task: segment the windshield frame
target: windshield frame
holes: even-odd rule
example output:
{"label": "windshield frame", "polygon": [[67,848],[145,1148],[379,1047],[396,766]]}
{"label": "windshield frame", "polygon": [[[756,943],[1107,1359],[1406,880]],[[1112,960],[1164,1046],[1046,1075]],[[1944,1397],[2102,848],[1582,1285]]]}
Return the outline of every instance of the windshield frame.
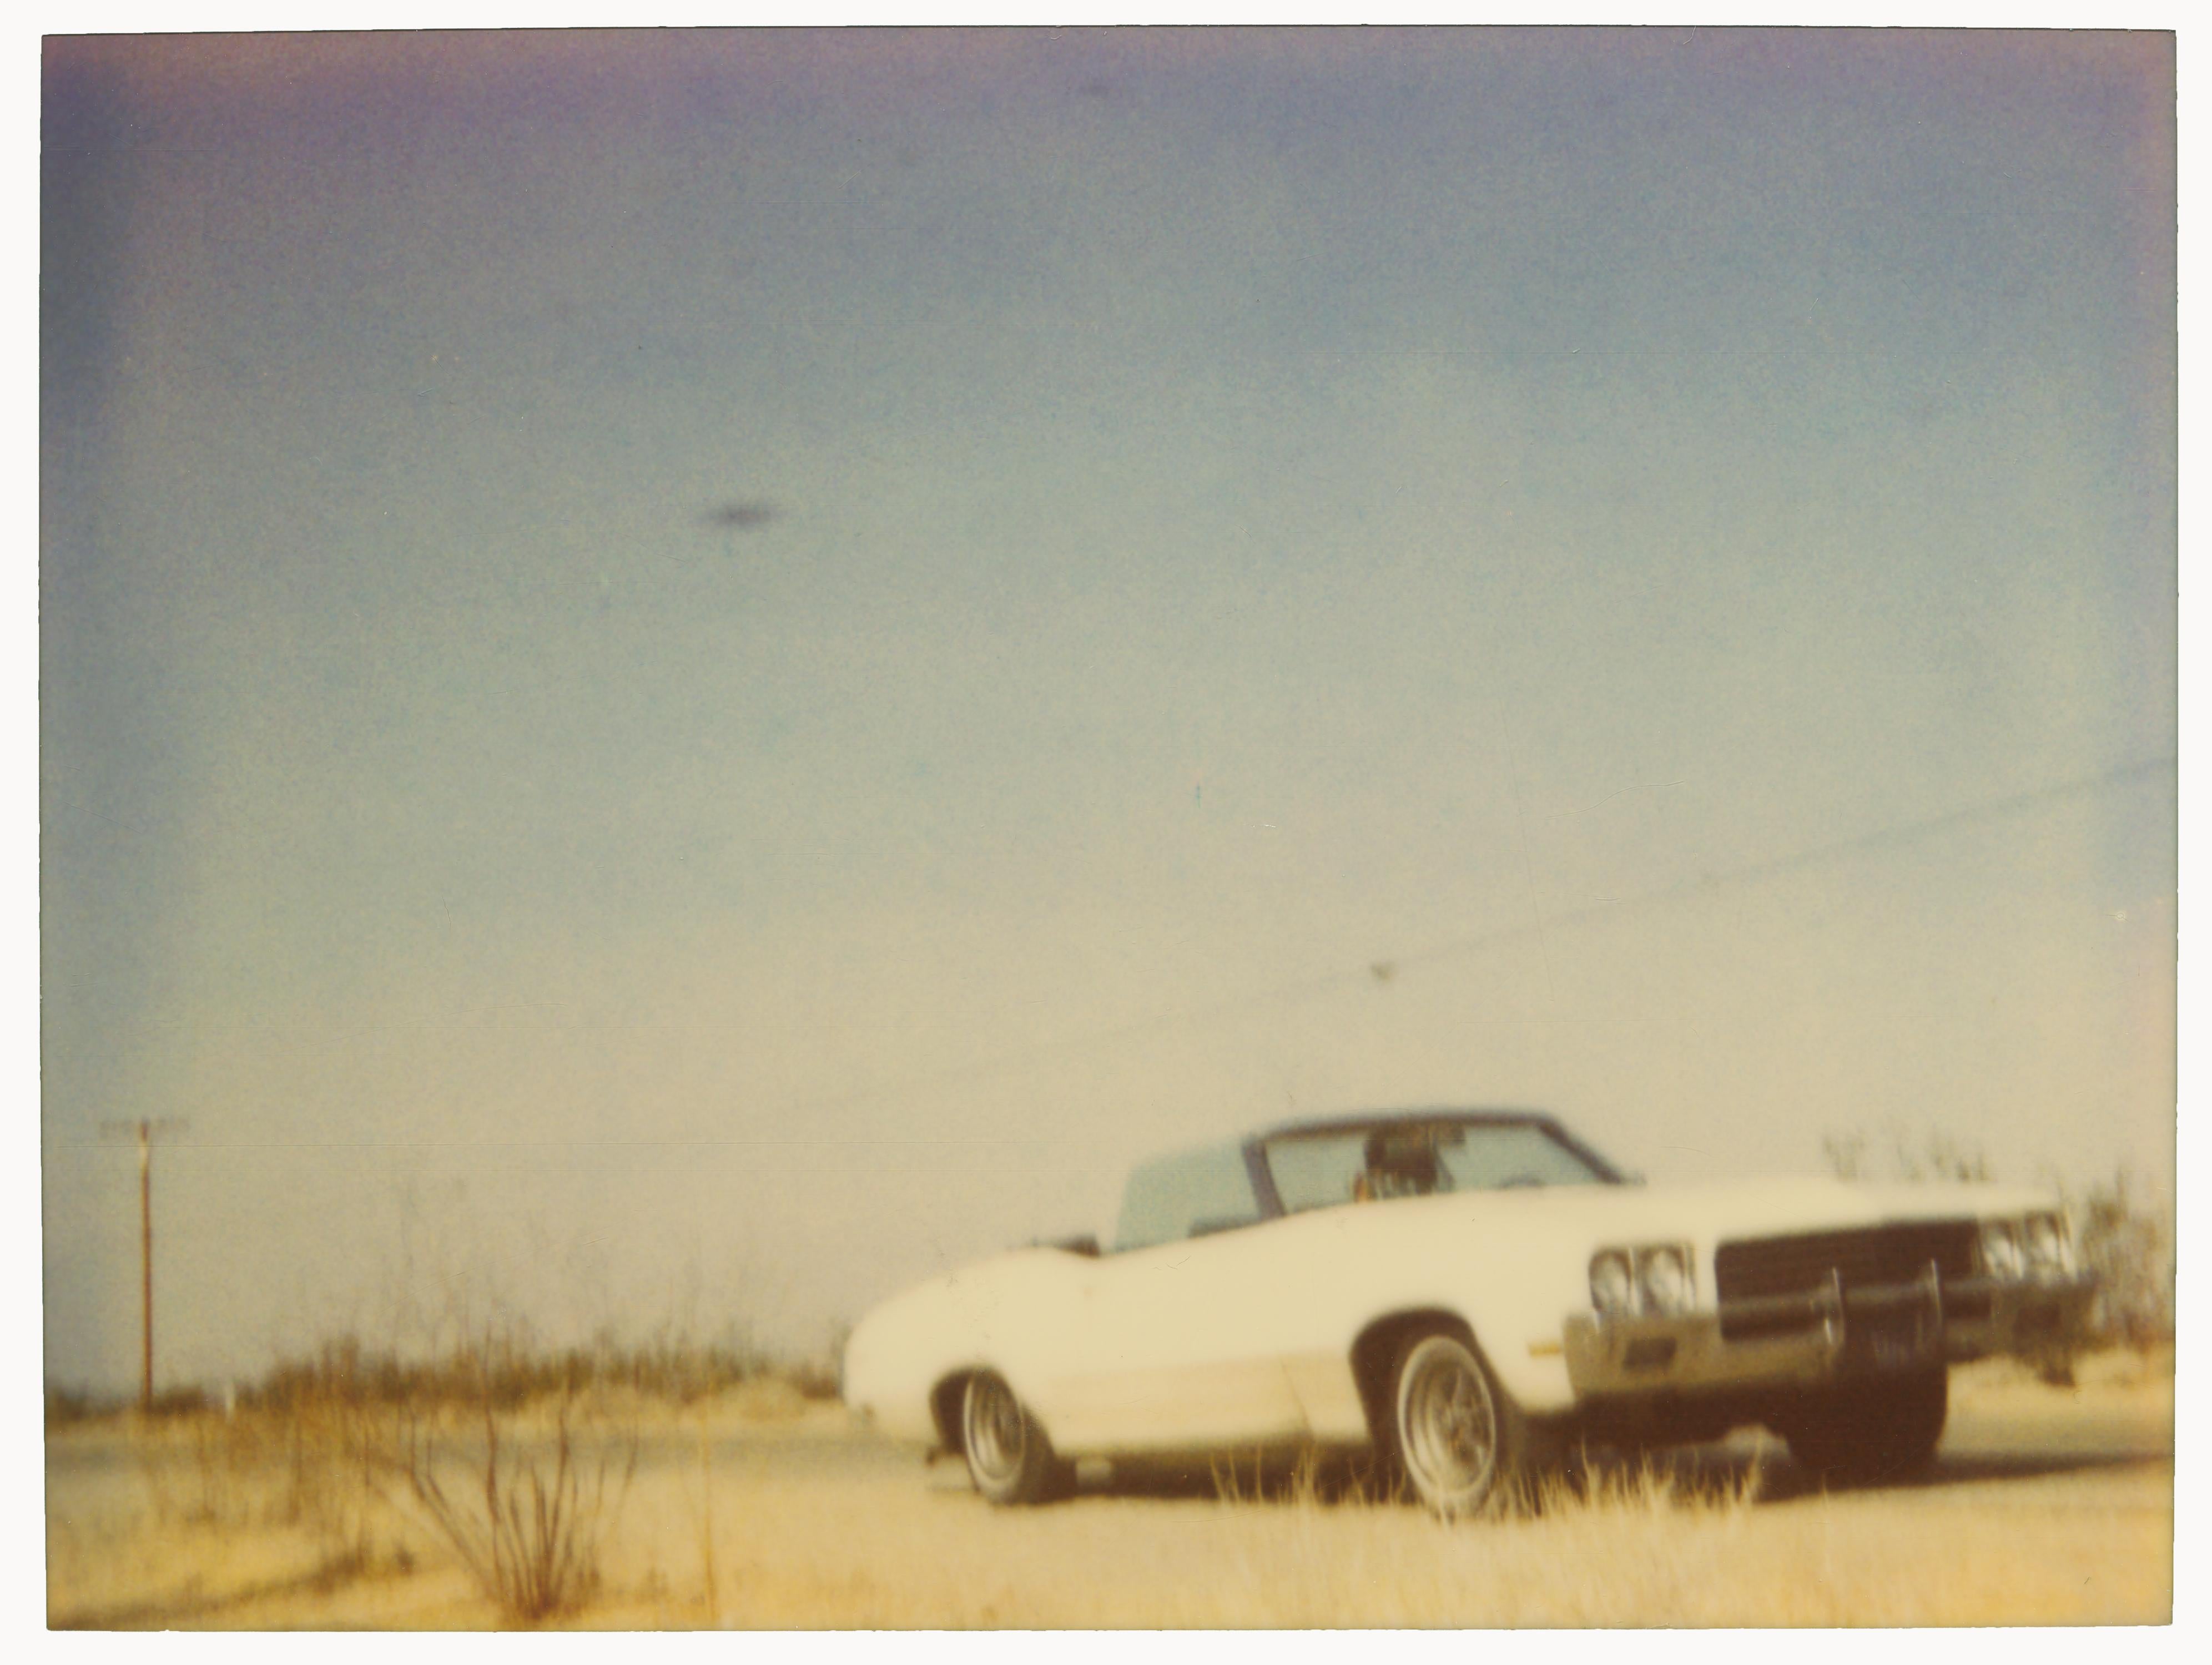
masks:
{"label": "windshield frame", "polygon": [[[1443,1109],[1346,1116],[1285,1124],[1254,1136],[1248,1143],[1248,1158],[1255,1181],[1262,1188],[1262,1208],[1267,1218],[1285,1218],[1293,1212],[1309,1212],[1339,1205],[1333,1203],[1313,1204],[1294,1211],[1286,1207],[1276,1183],[1268,1149],[1274,1144],[1358,1134],[1449,1127],[1480,1128],[1525,1127],[1541,1133],[1590,1170],[1594,1185],[1624,1186],[1631,1182],[1625,1173],[1544,1112],[1513,1110],[1480,1111]],[[1487,1189],[1451,1194],[1486,1194]]]}

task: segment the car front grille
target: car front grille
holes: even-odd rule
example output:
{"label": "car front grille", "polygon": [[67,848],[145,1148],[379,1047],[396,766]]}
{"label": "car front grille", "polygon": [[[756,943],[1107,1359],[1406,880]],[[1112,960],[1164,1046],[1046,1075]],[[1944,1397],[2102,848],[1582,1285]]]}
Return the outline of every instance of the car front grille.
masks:
{"label": "car front grille", "polygon": [[[1923,1277],[1931,1261],[1945,1282],[1972,1278],[1978,1229],[1972,1220],[1927,1222],[1723,1243],[1715,1252],[1715,1282],[1724,1340],[1741,1340],[1811,1328],[1819,1319],[1811,1311],[1729,1314],[1730,1303],[1818,1294],[1835,1274],[1846,1295],[1856,1290],[1910,1285]],[[1956,1307],[1954,1316],[1975,1316],[1967,1305],[1979,1305],[1986,1316],[1986,1297]]]}

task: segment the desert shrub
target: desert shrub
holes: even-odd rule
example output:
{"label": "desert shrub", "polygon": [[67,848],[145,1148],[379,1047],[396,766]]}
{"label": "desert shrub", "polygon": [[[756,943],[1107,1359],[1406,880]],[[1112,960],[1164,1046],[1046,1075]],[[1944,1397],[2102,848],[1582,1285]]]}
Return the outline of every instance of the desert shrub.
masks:
{"label": "desert shrub", "polygon": [[210,1408],[210,1400],[204,1390],[199,1387],[188,1385],[166,1389],[154,1395],[151,1400],[134,1407],[141,1416],[157,1422],[173,1422],[196,1417]]}
{"label": "desert shrub", "polygon": [[[2172,1212],[2162,1203],[2145,1197],[2124,1169],[2078,1193],[2063,1182],[2056,1187],[2075,1225],[2076,1254],[2083,1267],[2097,1274],[2100,1287],[2083,1343],[2146,1348],[2172,1339],[2174,1329],[2174,1236]],[[1969,1150],[1941,1133],[1929,1133],[1917,1147],[1899,1127],[1889,1129],[1887,1176],[1907,1180],[1987,1181],[1994,1175],[1979,1149]],[[1821,1145],[1831,1170],[1839,1178],[1856,1180],[1880,1176],[1881,1168],[1869,1158],[1869,1140],[1863,1132],[1825,1134]],[[2045,1378],[2058,1385],[2071,1385],[2071,1350],[2069,1346],[2035,1360]]]}
{"label": "desert shrub", "polygon": [[[370,1468],[404,1494],[452,1549],[484,1594],[509,1619],[538,1623],[581,1606],[599,1584],[601,1541],[635,1474],[639,1446],[635,1431],[596,1441],[593,1452],[580,1447],[574,1425],[574,1389],[556,1396],[550,1438],[533,1445],[495,1403],[489,1373],[478,1396],[479,1419],[473,1441],[441,1426],[439,1419],[404,1409],[378,1431],[381,1437],[369,1450]],[[610,1481],[617,1487],[610,1511]]]}
{"label": "desert shrub", "polygon": [[393,1352],[371,1352],[352,1336],[327,1341],[313,1358],[281,1363],[243,1396],[255,1407],[286,1411],[318,1404],[476,1407],[485,1401],[504,1412],[563,1396],[572,1399],[617,1389],[679,1404],[691,1404],[776,1370],[767,1358],[735,1340],[701,1345],[663,1337],[626,1347],[604,1336],[586,1346],[559,1350],[538,1349],[519,1329],[424,1358],[404,1360]]}
{"label": "desert shrub", "polygon": [[836,1361],[831,1360],[805,1360],[785,1367],[780,1372],[802,1398],[812,1401],[834,1401],[841,1396],[840,1370]]}
{"label": "desert shrub", "polygon": [[[462,1345],[412,1357],[343,1334],[272,1367],[216,1413],[197,1388],[173,1391],[156,1407],[176,1431],[143,1454],[165,1520],[221,1528],[262,1523],[301,1529],[319,1541],[331,1566],[368,1565],[380,1520],[441,1540],[507,1619],[527,1625],[576,1609],[595,1589],[604,1543],[616,1527],[639,1458],[638,1400],[699,1405],[738,1389],[773,1389],[799,1400],[836,1397],[836,1359],[775,1362],[734,1334],[703,1345],[669,1332],[625,1346],[605,1334],[579,1347],[539,1346],[522,1325],[483,1327]],[[48,1393],[50,1426],[112,1410],[85,1394]],[[404,1540],[391,1559],[407,1561]]]}
{"label": "desert shrub", "polygon": [[585,1416],[587,1395],[637,1374],[605,1348],[553,1353],[534,1349],[521,1330],[486,1329],[462,1346],[418,1359],[365,1348],[356,1336],[332,1339],[307,1358],[282,1362],[240,1397],[243,1411],[225,1438],[258,1440],[283,1465],[284,1523],[303,1526],[355,1562],[366,1558],[373,1510],[411,1522],[443,1542],[508,1621],[532,1625],[582,1606],[597,1585],[603,1538],[613,1527],[637,1461],[639,1435],[635,1422]]}
{"label": "desert shrub", "polygon": [[1901,1126],[1893,1124],[1886,1132],[1887,1163],[1878,1163],[1869,1152],[1870,1137],[1863,1131],[1825,1133],[1822,1141],[1824,1156],[1834,1176],[1850,1182],[1882,1176],[1909,1182],[1982,1182],[1993,1178],[1993,1170],[1979,1146],[1968,1147],[1942,1131],[1928,1132],[1917,1144]]}
{"label": "desert shrub", "polygon": [[2100,1288],[2092,1318],[2093,1332],[2099,1340],[2145,1350],[2174,1338],[2174,1236],[2171,1212],[2161,1205],[2143,1199],[2124,1169],[2069,1201],[2077,1225],[2077,1252],[2084,1265],[2099,1274]]}
{"label": "desert shrub", "polygon": [[115,1414],[123,1407],[120,1401],[95,1395],[87,1389],[76,1389],[49,1386],[46,1395],[45,1426],[51,1431]]}

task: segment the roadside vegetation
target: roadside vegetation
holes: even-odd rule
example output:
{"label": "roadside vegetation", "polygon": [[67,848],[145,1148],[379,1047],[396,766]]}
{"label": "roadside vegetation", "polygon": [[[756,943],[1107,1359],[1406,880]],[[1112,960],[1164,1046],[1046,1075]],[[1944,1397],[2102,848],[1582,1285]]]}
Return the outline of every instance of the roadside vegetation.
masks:
{"label": "roadside vegetation", "polygon": [[673,1501],[691,1482],[676,1462],[641,1479],[636,1527],[611,1562],[608,1592],[580,1622],[607,1626],[729,1625],[753,1627],[1229,1627],[1803,1626],[2154,1622],[2171,1609],[2170,1365],[2162,1354],[2086,1358],[2078,1389],[2058,1393],[2002,1360],[1961,1374],[1954,1454],[1934,1484],[1829,1492],[1794,1467],[1777,1443],[1753,1435],[1697,1451],[1601,1455],[1577,1484],[1558,1483],[1528,1512],[1449,1524],[1309,1468],[1255,1475],[1249,1461],[1150,1484],[1135,1477],[1040,1510],[994,1510],[975,1497],[957,1464],[890,1461],[800,1471],[727,1464],[716,1475],[714,1599],[688,1565],[693,1525]]}
{"label": "roadside vegetation", "polygon": [[[647,1434],[691,1416],[702,1431],[714,1408],[805,1406],[836,1399],[836,1372],[821,1361],[779,1362],[731,1343],[694,1345],[662,1336],[643,1346],[534,1349],[524,1331],[489,1328],[433,1357],[408,1359],[343,1337],[219,1397],[198,1388],[171,1389],[144,1407],[52,1392],[46,1407],[48,1434],[118,1441],[143,1489],[145,1533],[166,1553],[198,1540],[204,1548],[255,1540],[284,1564],[285,1574],[243,1581],[248,1595],[408,1575],[427,1563],[458,1568],[503,1625],[531,1626],[576,1614],[600,1589],[605,1550],[620,1525]],[[92,1626],[191,1618],[191,1602],[107,1605],[76,1618]]]}
{"label": "roadside vegetation", "polygon": [[[2098,1276],[2099,1290],[2087,1334],[2077,1339],[2076,1352],[2117,1346],[2145,1352],[2172,1346],[2175,1332],[2175,1222],[2172,1208],[2124,1169],[2083,1186],[2046,1175],[2039,1177],[2057,1192],[2073,1224],[2077,1259]],[[1894,1125],[1878,1137],[1861,1131],[1828,1133],[1821,1143],[1830,1171],[1840,1179],[1944,1182],[1988,1182],[2000,1177],[1982,1151],[1937,1133],[1915,1139]],[[2069,1384],[2073,1352],[2044,1362],[2052,1386]]]}
{"label": "roadside vegetation", "polygon": [[[291,1394],[143,1419],[132,1413],[80,1419],[49,1443],[49,1621],[63,1626],[482,1628],[540,1625],[611,1628],[2145,1623],[2171,1612],[2171,1349],[2088,1356],[2074,1389],[2057,1392],[2008,1360],[1966,1367],[1954,1383],[1953,1431],[1933,1484],[1828,1493],[1763,1437],[1647,1458],[1601,1453],[1575,1483],[1555,1482],[1528,1511],[1452,1525],[1308,1469],[1264,1476],[1235,1465],[1154,1485],[1133,1477],[1040,1510],[994,1510],[972,1494],[961,1468],[883,1447],[774,1365],[696,1399],[637,1394],[635,1370],[609,1370],[615,1386],[573,1395],[533,1363],[534,1389],[495,1407],[501,1519],[520,1497],[526,1524],[499,1553],[524,1575],[507,1595],[484,1548],[473,1558],[414,1498],[390,1447],[344,1432],[347,1416],[391,1413],[337,1371]],[[446,1444],[438,1473],[464,1537],[487,1529],[484,1401],[452,1360],[436,1373],[452,1397],[409,1412]],[[532,1538],[542,1486],[548,1518],[576,1522]],[[569,1547],[556,1594],[547,1546]]]}

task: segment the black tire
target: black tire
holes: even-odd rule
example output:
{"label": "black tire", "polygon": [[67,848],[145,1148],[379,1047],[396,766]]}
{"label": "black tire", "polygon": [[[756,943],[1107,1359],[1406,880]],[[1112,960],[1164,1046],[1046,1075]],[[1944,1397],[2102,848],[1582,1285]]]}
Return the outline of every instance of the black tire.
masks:
{"label": "black tire", "polygon": [[1859,1380],[1824,1389],[1783,1418],[1777,1427],[1797,1463],[1825,1479],[1855,1483],[1910,1478],[1929,1467],[1942,1437],[1948,1413],[1948,1375],[1941,1366],[1893,1379]]}
{"label": "black tire", "polygon": [[1073,1471],[1057,1458],[1040,1423],[1020,1402],[1002,1376],[987,1370],[969,1378],[963,1397],[962,1441],[970,1477],[977,1491],[994,1506],[1026,1505],[1047,1502],[1065,1492]]}
{"label": "black tire", "polygon": [[1412,1332],[1401,1345],[1393,1367],[1385,1456],[1389,1469],[1429,1510],[1447,1520],[1466,1518],[1524,1500],[1534,1443],[1528,1421],[1496,1382],[1469,1336],[1456,1328],[1438,1326]]}

